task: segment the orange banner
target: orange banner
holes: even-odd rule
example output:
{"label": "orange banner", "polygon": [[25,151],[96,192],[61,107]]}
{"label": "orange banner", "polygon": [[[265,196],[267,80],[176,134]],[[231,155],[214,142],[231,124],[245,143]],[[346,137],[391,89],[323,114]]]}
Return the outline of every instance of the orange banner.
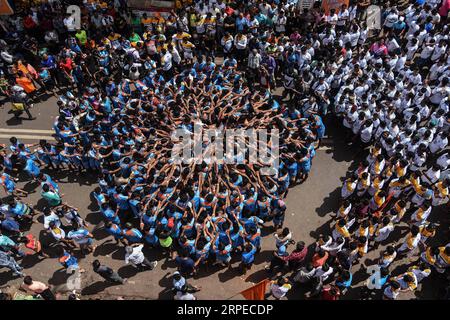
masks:
{"label": "orange banner", "polygon": [[241,295],[247,300],[264,300],[265,293],[267,288],[267,284],[269,283],[269,279],[265,279],[252,287],[241,292]]}
{"label": "orange banner", "polygon": [[338,13],[342,5],[345,4],[346,4],[348,8],[349,4],[349,0],[323,0],[322,3],[322,8],[326,11],[324,12],[328,15],[331,9],[335,9],[336,13]]}

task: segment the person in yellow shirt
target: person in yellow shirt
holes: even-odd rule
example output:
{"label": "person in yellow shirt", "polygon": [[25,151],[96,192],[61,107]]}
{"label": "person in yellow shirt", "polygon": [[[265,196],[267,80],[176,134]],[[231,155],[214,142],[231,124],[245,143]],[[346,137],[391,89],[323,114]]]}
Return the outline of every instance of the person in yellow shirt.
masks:
{"label": "person in yellow shirt", "polygon": [[434,237],[436,234],[436,230],[437,228],[435,224],[433,223],[429,223],[425,226],[421,227],[421,236],[420,245],[423,247],[427,246],[426,245],[427,240]]}
{"label": "person in yellow shirt", "polygon": [[408,256],[412,255],[415,251],[419,244],[420,239],[421,235],[419,226],[413,225],[410,227],[410,231],[407,235],[404,242],[402,243],[398,249],[399,256],[400,255],[408,255]]}
{"label": "person in yellow shirt", "polygon": [[359,178],[357,174],[354,174],[354,175],[346,180],[341,190],[341,196],[343,199],[347,199],[348,198],[353,194],[356,189],[358,181]]}
{"label": "person in yellow shirt", "polygon": [[141,23],[144,31],[145,30],[153,30],[153,26],[154,20],[152,16],[148,16],[147,13],[144,13],[141,18]]}
{"label": "person in yellow shirt", "polygon": [[448,201],[449,191],[450,179],[446,177],[446,179],[437,183],[433,186],[433,197],[432,204],[433,206],[437,206],[445,203]]}
{"label": "person in yellow shirt", "polygon": [[406,188],[410,185],[410,181],[403,175],[399,177],[401,178],[396,178],[391,181],[389,185],[389,193],[390,195],[391,193],[394,198],[398,198]]}
{"label": "person in yellow shirt", "polygon": [[367,255],[368,249],[368,237],[364,236],[361,236],[357,238],[358,256],[358,257],[355,262],[357,263],[359,260],[361,258],[365,256],[366,253]]}
{"label": "person in yellow shirt", "polygon": [[172,37],[172,41],[173,41],[175,45],[179,45],[183,39],[184,40],[186,37],[187,39],[191,38],[191,35],[188,33],[181,30],[178,30]]}
{"label": "person in yellow shirt", "polygon": [[368,194],[371,196],[374,196],[378,191],[382,189],[386,180],[386,178],[383,173],[379,175],[375,176],[368,190]]}
{"label": "person in yellow shirt", "polygon": [[407,203],[406,203],[405,199],[399,199],[389,211],[389,214],[393,223],[399,223],[403,217],[406,212],[406,207]]}
{"label": "person in yellow shirt", "polygon": [[183,38],[181,45],[182,50],[184,59],[187,61],[185,62],[190,64],[193,63],[193,55],[195,47],[196,46],[189,41],[188,42],[188,38]]}
{"label": "person in yellow shirt", "polygon": [[165,19],[161,16],[159,12],[156,12],[154,17],[153,18],[153,24],[155,32],[159,34],[164,34],[165,32]]}
{"label": "person in yellow shirt", "polygon": [[339,219],[335,225],[335,227],[332,233],[332,236],[334,240],[339,239],[337,238],[342,237],[346,239],[350,239],[351,235],[349,229],[355,220],[354,219],[348,223],[346,219]]}
{"label": "person in yellow shirt", "polygon": [[371,200],[369,206],[372,211],[374,211],[379,210],[386,200],[386,192],[383,190],[379,190],[379,191],[375,193],[375,194]]}
{"label": "person in yellow shirt", "polygon": [[428,266],[434,266],[437,260],[437,258],[440,252],[439,249],[439,247],[426,247],[426,248],[420,255],[420,261],[424,263]]}
{"label": "person in yellow shirt", "polygon": [[115,41],[120,39],[121,37],[121,35],[112,31],[111,31],[109,35],[108,34],[108,39],[111,41]]}
{"label": "person in yellow shirt", "polygon": [[439,273],[443,273],[450,265],[450,245],[448,244],[444,246],[439,247],[439,253],[436,260],[435,268]]}
{"label": "person in yellow shirt", "polygon": [[352,208],[352,205],[350,201],[348,200],[344,200],[342,203],[341,207],[340,207],[336,216],[340,218],[346,218],[350,212]]}

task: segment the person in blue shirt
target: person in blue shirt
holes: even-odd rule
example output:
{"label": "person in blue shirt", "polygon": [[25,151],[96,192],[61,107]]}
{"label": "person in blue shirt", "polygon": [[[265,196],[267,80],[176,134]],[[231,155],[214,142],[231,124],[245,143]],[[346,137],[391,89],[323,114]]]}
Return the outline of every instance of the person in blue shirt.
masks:
{"label": "person in blue shirt", "polygon": [[142,241],[143,237],[142,233],[136,228],[133,228],[131,224],[132,223],[126,223],[123,233],[129,244],[130,243],[137,243]]}
{"label": "person in blue shirt", "polygon": [[242,12],[241,14],[240,12],[239,17],[236,18],[236,29],[237,33],[244,32],[249,25],[248,19],[245,17],[244,16]]}
{"label": "person in blue shirt", "polygon": [[19,223],[12,217],[6,217],[6,215],[4,214],[0,214],[0,226],[2,230],[5,230],[9,232],[13,235],[15,235],[19,236],[21,232]]}
{"label": "person in blue shirt", "polygon": [[35,161],[33,159],[29,158],[25,161],[25,166],[24,170],[32,179],[33,180],[37,180],[41,172],[39,167]]}
{"label": "person in blue shirt", "polygon": [[14,218],[20,222],[24,219],[28,221],[28,222],[32,221],[33,217],[35,213],[34,209],[30,206],[20,201],[17,201],[13,198],[9,198],[8,201],[9,212]]}
{"label": "person in blue shirt", "polygon": [[59,85],[59,80],[57,70],[57,65],[56,60],[53,55],[44,54],[42,57],[41,64],[42,69],[44,69],[48,70],[52,79],[56,85]]}
{"label": "person in blue shirt", "polygon": [[4,172],[2,174],[3,168],[0,164],[0,174],[1,172],[0,179],[0,185],[4,188],[5,192],[12,195],[21,196],[27,196],[28,194],[29,193],[24,190],[20,189],[16,187],[16,183],[14,182],[18,181],[18,179],[12,177],[8,174]]}
{"label": "person in blue shirt", "polygon": [[143,233],[143,238],[146,244],[147,244],[152,248],[156,247],[158,243],[159,240],[155,232],[156,231],[155,227],[152,227],[148,225],[144,225],[142,233]]}
{"label": "person in blue shirt", "polygon": [[114,198],[119,208],[119,218],[127,220],[128,218],[130,206],[128,201],[129,199],[127,192],[124,190],[120,193],[116,193],[114,194]]}
{"label": "person in blue shirt", "polygon": [[42,188],[43,184],[48,184],[50,187],[50,189],[58,193],[60,192],[58,184],[47,174],[43,173],[42,172],[39,176],[39,181],[41,182],[41,186]]}
{"label": "person in blue shirt", "polygon": [[311,169],[311,163],[309,155],[307,149],[301,149],[298,155],[299,160],[298,161],[299,170],[298,175],[298,179],[300,183],[304,182],[308,177]]}
{"label": "person in blue shirt", "polygon": [[293,185],[295,185],[297,181],[298,171],[298,163],[292,159],[290,158],[288,159],[286,159],[287,170],[288,170],[290,182]]}
{"label": "person in blue shirt", "polygon": [[247,194],[245,197],[246,199],[244,201],[244,210],[249,212],[253,215],[255,212],[256,214],[258,193],[254,192],[254,190],[253,189],[249,189],[247,192]]}
{"label": "person in blue shirt", "polygon": [[340,289],[341,293],[345,293],[347,289],[351,287],[353,277],[351,272],[347,270],[343,270],[340,274],[336,280],[335,285]]}
{"label": "person in blue shirt", "polygon": [[120,223],[121,223],[116,211],[112,208],[115,207],[111,205],[114,203],[109,202],[111,203],[104,203],[100,206],[100,210],[103,216],[106,220],[106,221],[110,221],[115,224],[120,225]]}
{"label": "person in blue shirt", "polygon": [[255,255],[257,251],[257,249],[253,244],[248,242],[244,247],[244,249],[242,252],[242,260],[241,258],[242,264],[242,270],[243,274],[247,274],[247,270],[251,269],[252,266],[255,259]]}
{"label": "person in blue shirt", "polygon": [[78,270],[81,274],[82,273],[86,270],[80,269],[77,258],[73,256],[62,248],[63,247],[59,247],[59,252],[58,256],[59,256],[58,260],[63,267],[65,268],[67,273],[69,274],[73,274],[73,273]]}
{"label": "person in blue shirt", "polygon": [[248,241],[254,245],[257,249],[257,252],[259,252],[261,248],[261,233],[259,229],[255,226],[254,225],[249,227],[248,233],[246,237],[247,241]]}

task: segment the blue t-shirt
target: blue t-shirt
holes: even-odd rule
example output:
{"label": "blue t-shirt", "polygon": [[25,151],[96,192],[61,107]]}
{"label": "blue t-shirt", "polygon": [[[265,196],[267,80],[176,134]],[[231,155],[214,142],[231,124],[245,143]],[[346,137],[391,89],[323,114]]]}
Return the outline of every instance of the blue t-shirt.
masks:
{"label": "blue t-shirt", "polygon": [[245,250],[242,254],[242,262],[247,265],[253,263],[255,257],[256,249],[254,246],[250,252],[245,252]]}

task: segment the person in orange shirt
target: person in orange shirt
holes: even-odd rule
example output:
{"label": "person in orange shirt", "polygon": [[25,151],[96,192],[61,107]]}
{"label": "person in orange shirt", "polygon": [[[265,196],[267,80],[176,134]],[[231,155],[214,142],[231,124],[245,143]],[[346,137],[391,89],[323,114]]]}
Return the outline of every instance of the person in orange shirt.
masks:
{"label": "person in orange shirt", "polygon": [[319,249],[317,253],[315,253],[312,259],[312,264],[314,268],[316,268],[322,266],[327,260],[329,255],[328,252],[322,249]]}

